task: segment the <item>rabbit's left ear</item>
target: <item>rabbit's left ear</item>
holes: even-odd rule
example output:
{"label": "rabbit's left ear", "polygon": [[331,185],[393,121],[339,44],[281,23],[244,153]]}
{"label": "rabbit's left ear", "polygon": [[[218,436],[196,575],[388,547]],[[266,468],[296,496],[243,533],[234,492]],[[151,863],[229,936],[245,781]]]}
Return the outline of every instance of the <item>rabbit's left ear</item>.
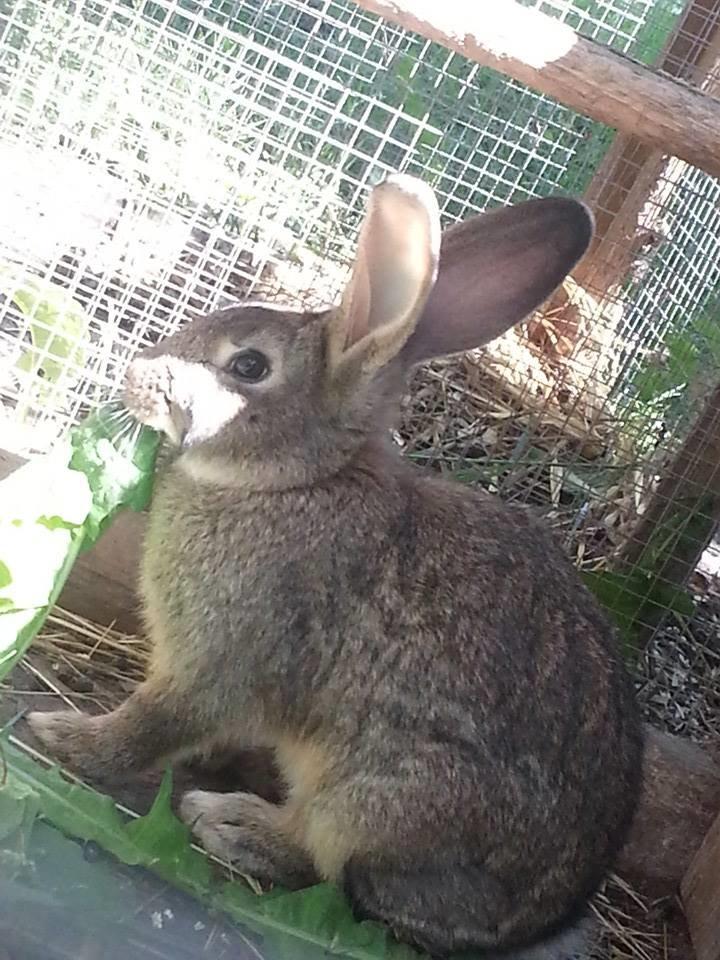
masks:
{"label": "rabbit's left ear", "polygon": [[437,203],[431,189],[421,181],[407,175],[394,175],[373,190],[359,237],[357,253],[350,280],[339,307],[331,315],[328,329],[329,363],[334,377],[351,372],[372,374],[392,360],[407,342],[425,305],[436,276],[440,244],[440,224]]}
{"label": "rabbit's left ear", "polygon": [[592,214],[581,201],[563,198],[544,198],[496,209],[450,227],[443,235],[438,276],[421,316],[400,356],[406,367],[430,358],[465,351],[489,342],[526,317],[549,297],[585,253],[592,238],[594,226]]}

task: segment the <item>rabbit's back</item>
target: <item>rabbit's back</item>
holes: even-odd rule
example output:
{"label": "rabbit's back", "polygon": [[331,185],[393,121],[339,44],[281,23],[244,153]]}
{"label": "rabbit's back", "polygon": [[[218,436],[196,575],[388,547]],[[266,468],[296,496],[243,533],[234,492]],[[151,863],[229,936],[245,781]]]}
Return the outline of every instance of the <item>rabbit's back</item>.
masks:
{"label": "rabbit's back", "polygon": [[[333,563],[344,601],[344,625],[338,636],[337,683],[327,682],[324,709],[348,715],[338,732],[337,755],[344,755],[343,775],[351,774],[350,809],[366,816],[366,836],[386,842],[387,823],[405,865],[396,875],[397,897],[410,896],[410,877],[424,876],[414,908],[427,918],[427,887],[452,907],[444,921],[460,945],[467,921],[463,899],[471,891],[470,914],[481,904],[482,923],[508,944],[567,921],[596,889],[625,838],[635,806],[641,766],[641,740],[633,691],[607,621],[550,534],[527,511],[511,508],[485,494],[398,470],[393,482],[382,481],[383,522],[367,519],[372,498],[366,485],[363,504],[336,535],[342,544]],[[384,904],[391,884],[383,867],[380,899],[375,895],[375,863],[362,855],[350,861],[348,888],[353,901]]]}
{"label": "rabbit's back", "polygon": [[359,769],[402,771],[400,776],[425,780],[438,795],[410,830],[434,831],[438,807],[443,811],[445,836],[495,864],[499,875],[513,873],[519,862],[530,886],[534,864],[540,877],[551,862],[575,889],[584,872],[587,889],[593,887],[624,838],[635,803],[640,767],[640,732],[633,692],[608,622],[547,530],[525,510],[509,508],[490,496],[441,481],[417,482],[414,473],[397,475],[395,512],[386,518],[380,539],[362,525],[361,512],[346,529],[342,555],[334,564],[348,600],[344,634],[337,637],[343,657],[332,699],[365,723],[356,732],[350,756]]}

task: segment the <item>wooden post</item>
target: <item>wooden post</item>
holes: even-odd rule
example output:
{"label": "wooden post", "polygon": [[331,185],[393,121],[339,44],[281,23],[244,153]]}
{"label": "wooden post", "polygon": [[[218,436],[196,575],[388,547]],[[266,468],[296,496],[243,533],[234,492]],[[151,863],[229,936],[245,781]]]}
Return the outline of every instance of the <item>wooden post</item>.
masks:
{"label": "wooden post", "polygon": [[659,74],[599,44],[578,36],[569,26],[511,0],[484,0],[480,4],[461,0],[356,0],[359,6],[485,66],[491,67],[587,116],[633,136],[667,153],[681,158],[715,176],[720,176],[720,102],[683,83]]}
{"label": "wooden post", "polygon": [[[597,297],[602,297],[624,281],[643,243],[662,240],[661,231],[656,231],[658,216],[664,209],[663,198],[686,169],[685,164],[668,158],[665,154],[635,136],[621,133],[615,139],[592,180],[584,198],[595,212],[596,230],[590,250],[574,271],[575,280]],[[720,0],[691,0],[675,29],[658,65],[665,73],[690,83],[706,93],[716,95],[718,84],[713,72],[720,54]]]}
{"label": "wooden post", "polygon": [[[598,362],[602,356],[613,365],[614,339],[611,332],[624,314],[621,303],[612,304],[640,253],[664,240],[662,216],[678,181],[688,168],[684,161],[671,157],[633,135],[618,133],[590,183],[584,198],[595,214],[596,230],[589,251],[573,271],[573,279],[596,304],[602,303],[602,322],[589,337],[597,346]],[[670,37],[658,66],[671,75],[693,83],[708,93],[716,93],[714,71],[720,51],[720,0],[691,0]],[[577,312],[576,299],[563,284],[527,327],[531,339],[550,357],[555,353],[570,354],[589,328],[573,320]],[[592,312],[594,326],[598,311],[597,307]]]}
{"label": "wooden post", "polygon": [[667,160],[663,153],[632,136],[619,133],[599,167],[584,198],[595,214],[596,232],[590,251],[577,266],[574,273],[575,280],[596,297],[603,297],[624,281],[640,247],[636,240],[640,215],[659,179]]}
{"label": "wooden post", "polygon": [[[587,335],[597,346],[597,362],[614,362],[614,340],[611,331],[622,318],[624,312],[620,303],[612,304],[640,252],[663,240],[662,215],[675,185],[688,167],[684,161],[671,157],[633,135],[618,132],[583,197],[595,214],[596,228],[590,249],[573,271],[573,279],[596,304],[602,303],[602,321],[597,327],[598,306],[591,309],[594,332],[585,324],[578,322],[577,299],[565,285],[561,286],[544,306],[541,313],[528,324],[528,333],[546,356],[571,354],[580,339]],[[720,0],[691,0],[673,31],[658,65],[672,76],[696,83],[707,92],[716,92],[709,85],[717,58],[720,35]]]}
{"label": "wooden post", "polygon": [[686,739],[645,726],[646,747],[643,763],[643,786],[639,806],[626,844],[619,856],[616,866],[619,872],[631,879],[649,882],[656,895],[675,895],[681,882],[720,808],[720,769],[715,758],[704,749]]}
{"label": "wooden post", "polygon": [[720,960],[720,813],[715,820],[693,860],[681,884],[681,895],[693,945],[695,949],[697,960]]}

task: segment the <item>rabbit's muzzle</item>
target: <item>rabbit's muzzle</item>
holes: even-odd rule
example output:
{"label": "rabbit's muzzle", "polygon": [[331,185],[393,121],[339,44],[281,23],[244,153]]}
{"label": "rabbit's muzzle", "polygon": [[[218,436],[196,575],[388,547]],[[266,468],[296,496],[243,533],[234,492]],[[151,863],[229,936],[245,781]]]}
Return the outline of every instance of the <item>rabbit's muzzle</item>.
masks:
{"label": "rabbit's muzzle", "polygon": [[209,364],[184,360],[176,356],[165,355],[158,357],[137,357],[129,366],[125,383],[123,399],[130,413],[142,423],[164,433],[176,445],[187,447],[214,437],[247,406],[247,401],[242,395],[227,389],[219,382],[216,372]]}

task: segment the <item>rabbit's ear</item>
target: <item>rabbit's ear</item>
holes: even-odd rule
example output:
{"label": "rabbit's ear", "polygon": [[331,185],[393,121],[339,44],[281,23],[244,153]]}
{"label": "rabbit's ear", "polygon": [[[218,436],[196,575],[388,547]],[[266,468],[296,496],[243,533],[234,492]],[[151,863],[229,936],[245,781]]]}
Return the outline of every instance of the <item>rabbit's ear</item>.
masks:
{"label": "rabbit's ear", "polygon": [[329,327],[329,360],[334,372],[340,375],[351,370],[373,374],[396,356],[414,329],[436,277],[440,245],[439,211],[432,190],[421,181],[407,175],[394,175],[373,190],[359,237],[357,253],[350,280],[338,309],[333,311]]}
{"label": "rabbit's ear", "polygon": [[593,218],[588,208],[579,201],[561,198],[530,200],[513,207],[500,208],[451,227],[443,234],[437,280],[413,333],[402,351],[401,358],[408,366],[429,358],[465,351],[487,343],[527,316],[545,301],[587,250],[594,228]]}

